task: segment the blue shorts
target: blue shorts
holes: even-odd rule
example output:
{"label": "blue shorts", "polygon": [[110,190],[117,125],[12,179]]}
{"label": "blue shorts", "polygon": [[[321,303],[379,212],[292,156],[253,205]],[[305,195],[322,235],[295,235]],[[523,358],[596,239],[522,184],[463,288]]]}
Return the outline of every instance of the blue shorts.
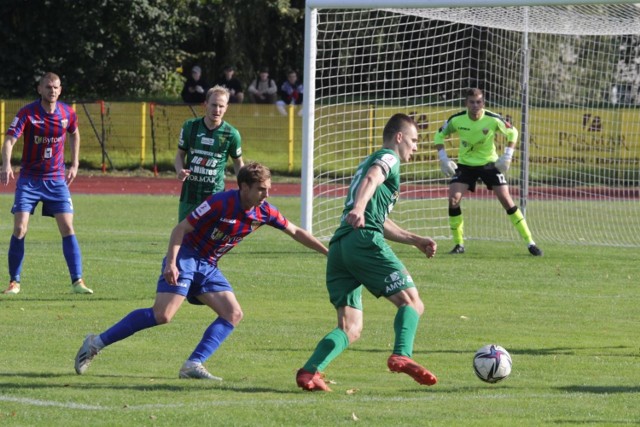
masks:
{"label": "blue shorts", "polygon": [[14,203],[11,210],[12,215],[18,212],[28,212],[33,215],[38,202],[42,202],[42,215],[52,217],[56,214],[63,213],[74,213],[73,206],[69,189],[65,180],[44,180],[39,178],[25,177],[21,176],[17,179]]}
{"label": "blue shorts", "polygon": [[196,297],[202,294],[212,292],[233,291],[233,289],[224,275],[217,267],[210,264],[204,259],[199,256],[191,249],[183,247],[179,250],[176,263],[179,271],[179,275],[177,285],[170,285],[164,278],[163,273],[166,263],[166,258],[163,260],[161,273],[157,285],[157,293],[169,293],[178,294],[186,297],[189,303],[197,305],[203,305]]}

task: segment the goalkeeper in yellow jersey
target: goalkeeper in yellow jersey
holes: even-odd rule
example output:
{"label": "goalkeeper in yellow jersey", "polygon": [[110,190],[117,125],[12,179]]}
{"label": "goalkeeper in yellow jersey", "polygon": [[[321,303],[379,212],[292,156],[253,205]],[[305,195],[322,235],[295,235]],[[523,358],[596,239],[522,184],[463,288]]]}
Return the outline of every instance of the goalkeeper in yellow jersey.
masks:
{"label": "goalkeeper in yellow jersey", "polygon": [[[480,89],[473,88],[466,91],[466,110],[452,115],[436,133],[434,142],[437,149],[442,171],[447,177],[451,177],[448,195],[449,221],[455,245],[450,254],[461,254],[465,252],[463,234],[464,221],[460,205],[463,197],[467,191],[475,191],[477,179],[481,179],[489,190],[493,190],[512,223],[527,244],[530,255],[542,256],[544,252],[536,246],[524,217],[512,200],[505,175],[510,167],[518,135],[518,130],[499,115],[484,109],[485,104],[484,95]],[[459,135],[458,165],[448,158],[444,145],[445,138],[455,133]],[[504,134],[508,142],[503,154],[498,156],[495,144],[495,133]]]}

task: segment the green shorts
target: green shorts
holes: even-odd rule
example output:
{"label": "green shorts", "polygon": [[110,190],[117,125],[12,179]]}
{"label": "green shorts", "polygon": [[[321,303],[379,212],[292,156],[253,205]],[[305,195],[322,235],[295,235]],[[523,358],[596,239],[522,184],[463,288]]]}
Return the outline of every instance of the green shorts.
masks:
{"label": "green shorts", "polygon": [[180,222],[184,219],[196,208],[201,204],[199,203],[193,203],[179,202],[179,209],[178,222]]}
{"label": "green shorts", "polygon": [[388,297],[402,290],[415,287],[413,280],[405,267],[389,246],[380,232],[360,229],[351,232],[336,241],[332,242],[329,248],[326,275],[326,282],[331,302],[336,308],[347,306],[362,310],[362,286],[366,287],[375,297]]}

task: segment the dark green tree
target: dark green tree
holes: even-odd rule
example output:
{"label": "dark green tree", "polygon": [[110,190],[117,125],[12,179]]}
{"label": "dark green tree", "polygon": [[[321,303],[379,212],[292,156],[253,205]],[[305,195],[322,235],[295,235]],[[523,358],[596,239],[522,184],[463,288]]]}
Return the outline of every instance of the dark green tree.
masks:
{"label": "dark green tree", "polygon": [[96,1],[58,0],[3,0],[0,4],[0,66],[0,97],[30,97],[35,95],[35,85],[38,78],[47,71],[53,71],[61,76],[66,98],[73,97],[84,99],[97,97],[109,99],[151,96],[162,92],[167,76],[175,70],[182,56],[179,48],[186,38],[184,28],[189,19],[187,15],[188,2],[179,0],[106,0]]}
{"label": "dark green tree", "polygon": [[234,64],[238,70],[237,76],[248,83],[259,67],[266,65],[272,69],[272,77],[282,80],[287,69],[292,68],[302,73],[303,63],[304,0],[97,0],[92,2],[84,0],[1,0],[0,8],[0,98],[34,98],[37,79],[47,71],[53,71],[61,76],[66,98],[85,99],[99,98],[112,100],[138,98],[145,99],[175,95],[175,70],[182,66],[186,75],[193,64],[200,63],[209,79],[215,78],[225,64]]}
{"label": "dark green tree", "polygon": [[304,46],[304,0],[203,0],[189,3],[191,20],[185,31],[188,35],[187,39],[181,47],[186,54],[182,65],[186,76],[193,64],[199,64],[206,72],[209,79],[216,77],[225,65],[234,65],[237,69],[237,77],[248,84],[260,66],[268,66],[271,70],[271,76],[277,80],[284,79],[287,69],[295,69],[302,77]]}

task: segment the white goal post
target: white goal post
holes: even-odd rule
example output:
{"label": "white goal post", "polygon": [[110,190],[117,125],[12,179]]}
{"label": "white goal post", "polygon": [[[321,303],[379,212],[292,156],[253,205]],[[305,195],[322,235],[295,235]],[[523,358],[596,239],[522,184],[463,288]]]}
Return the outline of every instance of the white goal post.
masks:
{"label": "white goal post", "polygon": [[[338,224],[351,175],[363,158],[381,146],[381,131],[388,117],[399,111],[413,116],[421,129],[418,153],[402,169],[401,197],[391,217],[404,228],[440,239],[450,238],[446,195],[448,181],[441,175],[432,135],[449,116],[464,109],[463,90],[477,86],[485,91],[486,108],[510,120],[521,133],[509,178],[512,196],[525,215],[537,243],[551,242],[636,247],[640,245],[640,4],[633,1],[507,0],[307,0],[306,5],[302,179],[302,226],[322,239],[330,237]],[[463,201],[466,239],[520,240],[495,197],[482,184]],[[459,142],[455,137],[447,141],[446,150],[455,161]]]}

